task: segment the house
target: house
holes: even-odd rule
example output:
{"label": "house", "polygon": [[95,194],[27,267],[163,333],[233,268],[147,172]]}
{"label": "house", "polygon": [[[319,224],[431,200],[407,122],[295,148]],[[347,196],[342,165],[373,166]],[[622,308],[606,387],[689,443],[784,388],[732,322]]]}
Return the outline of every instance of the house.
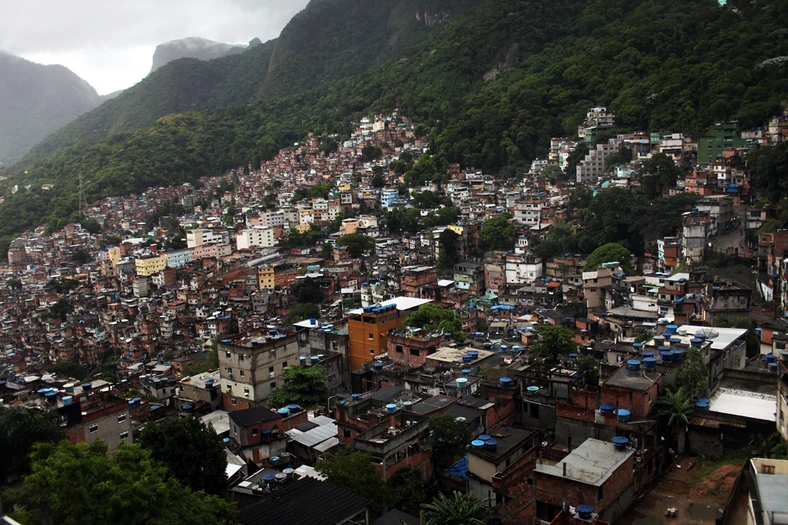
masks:
{"label": "house", "polygon": [[788,500],[785,496],[788,489],[788,460],[752,458],[745,464],[743,471],[743,479],[748,493],[747,504],[747,525],[776,525],[788,522]]}
{"label": "house", "polygon": [[295,405],[275,411],[265,407],[258,407],[230,412],[230,436],[241,449],[245,458],[259,465],[262,461],[275,456],[280,456],[286,449],[286,432],[307,421],[307,412]]}

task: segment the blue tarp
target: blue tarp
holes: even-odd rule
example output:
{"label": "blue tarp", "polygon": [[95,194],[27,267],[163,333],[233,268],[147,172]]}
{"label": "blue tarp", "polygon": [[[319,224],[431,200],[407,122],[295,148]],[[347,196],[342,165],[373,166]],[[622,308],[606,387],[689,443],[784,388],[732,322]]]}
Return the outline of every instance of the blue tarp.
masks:
{"label": "blue tarp", "polygon": [[468,460],[466,455],[450,467],[443,472],[452,475],[457,476],[464,479],[468,479]]}
{"label": "blue tarp", "polygon": [[495,305],[490,308],[490,310],[515,310],[514,306],[508,305]]}

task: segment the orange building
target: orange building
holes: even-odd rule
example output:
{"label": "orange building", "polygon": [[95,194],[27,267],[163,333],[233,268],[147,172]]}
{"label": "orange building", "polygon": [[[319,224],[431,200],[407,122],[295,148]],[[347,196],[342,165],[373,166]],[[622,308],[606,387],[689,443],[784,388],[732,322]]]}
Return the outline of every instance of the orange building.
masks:
{"label": "orange building", "polygon": [[364,363],[370,362],[377,356],[387,351],[388,335],[389,331],[399,326],[404,318],[424,304],[431,302],[431,300],[406,297],[397,297],[374,306],[348,311],[348,323],[351,371],[362,367]]}

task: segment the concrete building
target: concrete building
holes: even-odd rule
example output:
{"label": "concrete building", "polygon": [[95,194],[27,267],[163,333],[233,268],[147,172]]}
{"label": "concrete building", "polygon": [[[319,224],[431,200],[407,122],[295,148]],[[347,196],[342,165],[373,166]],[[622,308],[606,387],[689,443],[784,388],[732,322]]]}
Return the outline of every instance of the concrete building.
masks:
{"label": "concrete building", "polygon": [[221,390],[224,395],[224,409],[230,411],[260,406],[266,401],[271,390],[281,383],[279,377],[283,370],[289,366],[296,366],[299,362],[299,349],[296,333],[282,333],[274,331],[261,331],[252,333],[243,333],[219,341],[218,350]]}
{"label": "concrete building", "polygon": [[605,165],[608,157],[621,149],[621,141],[618,139],[610,139],[607,143],[601,144],[597,144],[595,149],[590,150],[583,160],[579,163],[576,169],[576,181],[580,184],[591,184],[595,182],[597,178],[605,174]]}
{"label": "concrete building", "polygon": [[744,467],[743,476],[748,493],[747,504],[747,525],[775,525],[788,523],[788,500],[785,496],[788,491],[788,460],[751,458]]}
{"label": "concrete building", "polygon": [[163,254],[156,256],[151,256],[135,259],[135,266],[137,275],[146,277],[164,270],[167,266],[167,256]]}
{"label": "concrete building", "polygon": [[199,229],[195,229],[187,232],[187,245],[189,249],[208,244],[228,244],[230,241],[228,231],[223,229],[208,229],[203,228]]}
{"label": "concrete building", "polygon": [[255,247],[261,247],[266,248],[275,246],[277,242],[275,238],[273,228],[269,226],[259,226],[242,230],[236,237],[236,245],[238,250],[243,250]]}
{"label": "concrete building", "polygon": [[167,266],[170,268],[180,268],[185,266],[191,262],[191,250],[179,250],[175,251],[166,253],[167,261]]}

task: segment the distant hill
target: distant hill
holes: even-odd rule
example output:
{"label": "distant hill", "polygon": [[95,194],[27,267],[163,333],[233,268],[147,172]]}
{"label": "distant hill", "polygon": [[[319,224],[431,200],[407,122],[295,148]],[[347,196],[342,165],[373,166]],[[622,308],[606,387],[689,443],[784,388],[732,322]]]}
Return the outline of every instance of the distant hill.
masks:
{"label": "distant hill", "polygon": [[[188,58],[171,62],[140,83],[50,137],[37,152],[8,172],[9,179],[0,185],[6,200],[0,207],[0,252],[21,231],[44,222],[55,230],[75,218],[79,175],[83,174],[88,198],[133,193],[155,185],[178,184],[272,158],[278,150],[302,139],[306,133],[348,135],[359,116],[394,110],[428,127],[433,157],[418,167],[421,179],[429,180],[452,162],[504,177],[520,177],[534,158],[547,155],[551,137],[573,135],[589,108],[599,103],[613,110],[620,129],[681,132],[697,137],[710,124],[735,119],[745,128],[759,125],[780,111],[780,102],[788,91],[788,32],[788,11],[781,0],[731,0],[723,7],[714,0],[632,0],[624,3],[601,0],[557,0],[550,2],[487,0],[476,6],[448,1],[390,0],[315,0],[288,25],[280,38],[232,56],[205,62]],[[441,4],[453,11],[459,4],[471,11],[443,16]],[[8,192],[13,185],[31,185],[30,192]],[[306,31],[319,31],[322,39],[309,41]],[[54,185],[48,191],[39,190],[41,182]]]}
{"label": "distant hill", "polygon": [[193,58],[201,60],[209,60],[223,57],[228,55],[241,53],[247,49],[247,46],[232,45],[197,37],[189,37],[182,39],[174,40],[158,45],[153,55],[151,73],[170,62],[182,58]]}
{"label": "distant hill", "polygon": [[[278,38],[262,44],[253,40],[247,49],[207,61],[181,57],[157,68],[154,56],[154,71],[141,82],[47,138],[22,160],[25,165],[44,158],[61,148],[82,141],[94,142],[112,134],[136,130],[150,125],[163,116],[186,111],[201,111],[231,104],[242,104],[275,96],[291,94],[364,72],[406,52],[409,48],[483,0],[313,0],[289,22]],[[171,49],[186,49],[191,39],[174,43]]]}
{"label": "distant hill", "polygon": [[84,113],[93,109],[100,103],[100,98],[94,88],[67,68],[59,65],[40,65],[11,54],[0,51],[0,164],[8,165],[17,160],[33,146],[55,131]]}

